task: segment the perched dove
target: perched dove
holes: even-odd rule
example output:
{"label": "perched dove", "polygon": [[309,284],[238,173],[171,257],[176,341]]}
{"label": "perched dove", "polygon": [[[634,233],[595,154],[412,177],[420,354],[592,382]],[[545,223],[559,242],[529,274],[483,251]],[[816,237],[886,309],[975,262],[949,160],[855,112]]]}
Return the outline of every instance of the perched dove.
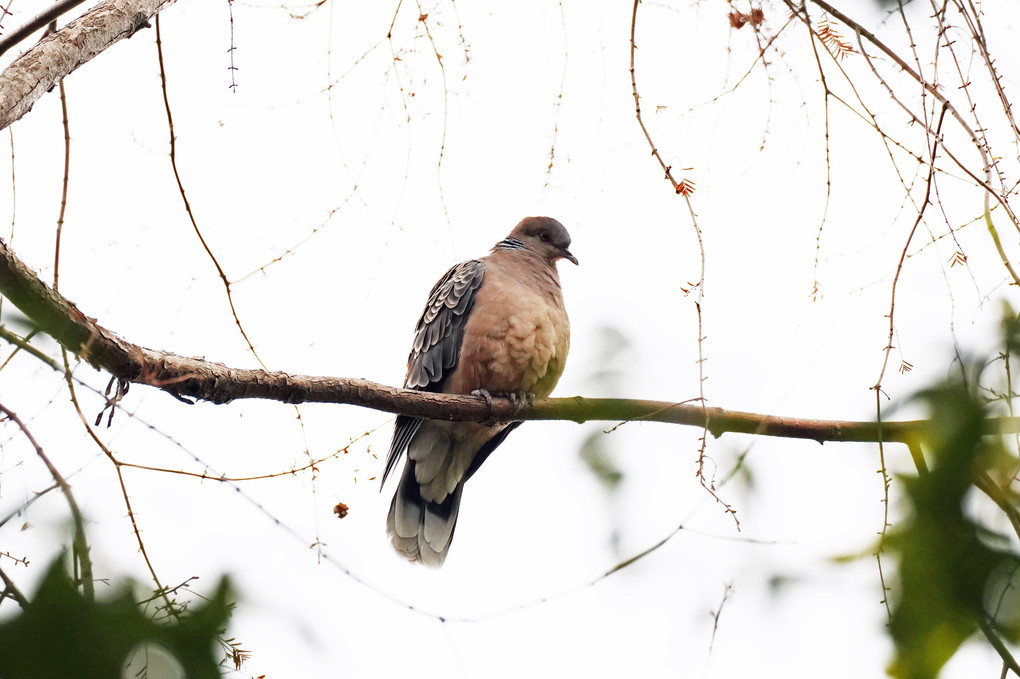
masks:
{"label": "perched dove", "polygon": [[[510,395],[520,398],[549,396],[562,373],[569,346],[569,323],[562,299],[556,263],[561,258],[578,263],[568,249],[572,239],[561,223],[549,217],[527,217],[484,258],[463,262],[450,269],[432,289],[426,308],[417,323],[404,387],[434,392],[483,395]],[[444,562],[454,533],[464,484],[520,422],[484,423],[439,421],[398,415],[383,475],[383,484],[406,450],[408,456],[389,511],[386,528],[396,550],[407,559],[438,568]]]}

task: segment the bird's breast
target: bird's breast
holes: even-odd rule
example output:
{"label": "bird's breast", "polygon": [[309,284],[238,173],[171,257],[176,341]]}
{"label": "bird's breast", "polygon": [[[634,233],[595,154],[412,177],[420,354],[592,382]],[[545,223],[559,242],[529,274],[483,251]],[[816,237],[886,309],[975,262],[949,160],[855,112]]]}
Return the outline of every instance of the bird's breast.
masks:
{"label": "bird's breast", "polygon": [[459,364],[447,385],[447,392],[467,393],[483,388],[491,393],[506,393],[524,391],[539,397],[548,397],[562,373],[569,348],[569,323],[558,285],[537,286],[525,282],[488,277],[479,290],[474,310],[466,325]]}

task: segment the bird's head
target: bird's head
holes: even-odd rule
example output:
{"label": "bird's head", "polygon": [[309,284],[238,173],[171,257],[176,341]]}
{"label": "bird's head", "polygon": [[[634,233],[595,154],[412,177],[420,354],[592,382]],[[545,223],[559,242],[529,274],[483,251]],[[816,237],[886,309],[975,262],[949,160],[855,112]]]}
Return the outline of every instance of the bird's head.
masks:
{"label": "bird's head", "polygon": [[551,264],[560,259],[565,259],[577,265],[578,261],[574,255],[568,249],[571,243],[571,238],[565,227],[558,221],[549,217],[528,217],[519,222],[510,234],[510,238],[515,238],[524,244],[526,248],[538,254],[544,258]]}

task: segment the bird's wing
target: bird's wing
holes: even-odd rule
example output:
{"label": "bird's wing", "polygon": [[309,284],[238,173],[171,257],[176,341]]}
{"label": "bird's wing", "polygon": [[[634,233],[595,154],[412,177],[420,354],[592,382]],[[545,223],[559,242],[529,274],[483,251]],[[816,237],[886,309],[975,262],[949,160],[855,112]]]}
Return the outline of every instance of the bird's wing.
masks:
{"label": "bird's wing", "polygon": [[481,465],[487,458],[506,438],[512,431],[522,424],[519,420],[509,424],[484,444],[472,460],[471,464],[464,476],[465,481],[471,478]]}
{"label": "bird's wing", "polygon": [[485,262],[478,260],[470,260],[452,267],[433,288],[424,312],[416,325],[414,343],[409,357],[405,387],[430,391],[441,391],[443,382],[458,362],[466,323],[484,276]]}
{"label": "bird's wing", "polygon": [[[463,340],[465,326],[484,276],[485,262],[478,260],[470,260],[452,267],[433,288],[424,311],[416,326],[414,342],[408,360],[408,367],[404,387],[435,392],[441,391],[445,380],[457,365]],[[401,415],[397,418],[383,476],[383,483],[396,465],[410,440],[421,425],[421,418]]]}

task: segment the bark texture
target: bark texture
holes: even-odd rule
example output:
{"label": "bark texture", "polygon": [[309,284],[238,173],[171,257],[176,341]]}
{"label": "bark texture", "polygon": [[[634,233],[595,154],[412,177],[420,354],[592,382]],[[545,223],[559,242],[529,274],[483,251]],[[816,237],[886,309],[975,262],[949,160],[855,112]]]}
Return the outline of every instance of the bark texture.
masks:
{"label": "bark texture", "polygon": [[55,86],[59,81],[118,41],[133,36],[138,30],[148,27],[151,18],[176,0],[107,0],[98,4],[83,15],[60,30],[44,38],[7,67],[0,76],[0,131],[24,116],[41,96]]}

